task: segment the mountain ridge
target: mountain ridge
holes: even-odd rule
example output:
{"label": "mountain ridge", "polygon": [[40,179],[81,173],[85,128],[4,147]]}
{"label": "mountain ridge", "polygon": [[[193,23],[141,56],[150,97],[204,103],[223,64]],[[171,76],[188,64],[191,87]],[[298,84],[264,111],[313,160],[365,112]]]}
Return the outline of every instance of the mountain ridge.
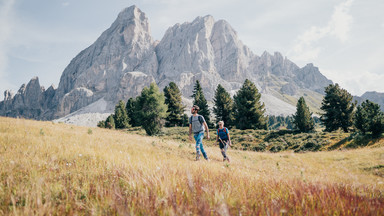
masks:
{"label": "mountain ridge", "polygon": [[[131,6],[122,10],[110,27],[101,34],[94,43],[74,57],[62,73],[57,90],[52,86],[46,90],[41,91],[40,83],[29,81],[34,88],[29,88],[32,93],[26,93],[22,89],[14,96],[6,90],[4,101],[0,102],[0,115],[48,120],[62,118],[101,100],[106,101],[107,105],[92,112],[105,113],[111,113],[118,100],[127,100],[140,94],[141,90],[152,82],[156,82],[162,90],[171,80],[178,85],[183,95],[183,101],[187,106],[192,104],[190,97],[195,81],[199,79],[207,99],[211,101],[217,85],[221,84],[233,95],[241,86],[245,79],[249,79],[256,84],[266,105],[267,114],[280,115],[292,114],[295,110],[295,104],[299,96],[305,96],[308,104],[315,111],[319,108],[324,88],[333,82],[328,79],[311,63],[301,68],[277,51],[272,55],[265,51],[261,56],[255,55],[238,37],[236,32],[228,22],[224,20],[215,21],[211,15],[197,17],[191,22],[179,23],[169,27],[160,41],[154,41],[150,31],[150,25],[146,16],[137,6]],[[32,95],[38,103],[33,104],[26,99],[27,95]]]}

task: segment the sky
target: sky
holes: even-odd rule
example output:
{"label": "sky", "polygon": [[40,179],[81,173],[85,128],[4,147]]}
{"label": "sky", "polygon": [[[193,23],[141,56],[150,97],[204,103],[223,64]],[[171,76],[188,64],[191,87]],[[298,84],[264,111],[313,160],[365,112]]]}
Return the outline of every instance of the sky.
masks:
{"label": "sky", "polygon": [[132,5],[139,7],[148,18],[154,40],[160,40],[168,28],[178,23],[191,22],[198,16],[212,15],[215,20],[224,19],[236,30],[239,38],[255,54],[260,56],[265,50],[270,53],[279,52],[301,67],[311,62],[328,78],[353,94],[359,96],[367,91],[384,92],[384,0],[212,0],[46,0],[0,0],[0,101],[4,98],[3,92],[8,89],[16,93],[23,83],[28,83],[31,78],[38,76],[41,84],[47,89],[51,84],[58,86],[61,75],[65,68],[76,55],[96,41],[103,31],[109,28],[121,10]]}

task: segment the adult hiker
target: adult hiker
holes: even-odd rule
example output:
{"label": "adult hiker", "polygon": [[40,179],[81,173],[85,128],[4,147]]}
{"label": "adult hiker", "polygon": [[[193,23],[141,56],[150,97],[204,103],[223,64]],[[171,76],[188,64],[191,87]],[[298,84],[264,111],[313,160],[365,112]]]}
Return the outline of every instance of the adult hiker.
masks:
{"label": "adult hiker", "polygon": [[207,137],[208,141],[210,139],[209,130],[206,122],[203,116],[202,116],[198,114],[199,108],[197,105],[194,105],[191,110],[191,116],[189,119],[189,138],[192,142],[192,131],[194,134],[194,138],[196,142],[196,160],[200,160],[200,150],[206,160],[210,160],[209,159],[204,149],[203,145],[202,140],[204,136],[204,131],[208,132],[207,133]]}
{"label": "adult hiker", "polygon": [[223,156],[223,161],[226,161],[230,162],[230,160],[226,153],[228,146],[231,146],[231,142],[229,134],[229,130],[225,127],[224,128],[224,123],[223,121],[219,121],[218,123],[219,127],[217,131],[217,135],[216,140],[219,144],[221,152]]}

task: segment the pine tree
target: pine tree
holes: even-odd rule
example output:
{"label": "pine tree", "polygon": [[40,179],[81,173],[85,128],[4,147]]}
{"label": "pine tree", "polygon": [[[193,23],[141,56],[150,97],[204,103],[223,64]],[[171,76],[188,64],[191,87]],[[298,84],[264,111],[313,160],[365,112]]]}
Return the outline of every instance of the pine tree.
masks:
{"label": "pine tree", "polygon": [[210,112],[207,101],[205,98],[202,88],[199,81],[197,79],[194,87],[193,94],[191,97],[194,99],[193,102],[193,104],[199,106],[200,110],[199,109],[199,114],[203,116],[209,127],[211,127],[214,125],[211,123],[210,116]]}
{"label": "pine tree", "polygon": [[357,110],[355,114],[354,126],[364,134],[367,132],[372,132],[372,135],[375,136],[381,135],[384,129],[384,113],[380,110],[380,106],[379,105],[368,100],[365,100],[361,105],[357,106]]}
{"label": "pine tree", "polygon": [[115,129],[114,115],[112,114],[109,116],[108,116],[105,122],[105,127],[111,129]]}
{"label": "pine tree", "polygon": [[165,103],[165,99],[163,94],[159,90],[159,89],[155,83],[151,83],[149,88],[145,87],[142,91],[140,96],[136,98],[137,102],[136,105],[136,109],[138,117],[141,121],[141,125],[145,130],[147,134],[151,136],[158,134],[161,130],[165,122],[165,118],[167,117],[167,111],[168,107]]}
{"label": "pine tree", "polygon": [[326,94],[323,99],[321,108],[324,112],[321,117],[321,122],[325,127],[325,131],[334,131],[341,128],[346,132],[348,132],[348,128],[353,125],[353,112],[355,107],[355,103],[352,103],[353,96],[345,90],[340,88],[338,84],[330,84],[325,90]]}
{"label": "pine tree", "polygon": [[296,108],[296,114],[292,117],[294,117],[294,123],[296,128],[302,132],[308,132],[314,129],[314,122],[311,116],[312,114],[311,112],[310,114],[309,108],[306,104],[304,97],[300,97],[300,98],[297,103]]}
{"label": "pine tree", "polygon": [[127,114],[125,105],[123,101],[121,99],[118,104],[115,107],[114,122],[115,120],[115,127],[118,129],[128,128],[130,126],[129,123],[129,119]]}
{"label": "pine tree", "polygon": [[286,128],[289,129],[293,129],[294,125],[293,121],[294,123],[294,118],[291,116],[287,116],[287,121],[288,119],[287,124]]}
{"label": "pine tree", "polygon": [[233,123],[233,112],[232,114],[233,101],[229,93],[219,84],[215,92],[214,101],[213,113],[215,114],[216,120],[217,121],[224,121],[225,125],[230,128],[232,123]]}
{"label": "pine tree", "polygon": [[134,98],[129,98],[126,104],[126,109],[127,115],[129,119],[129,124],[134,127],[141,126],[140,124],[140,120],[138,119],[137,118],[137,114],[135,105],[136,103],[136,99]]}
{"label": "pine tree", "polygon": [[239,91],[238,91],[234,97],[234,109],[235,123],[237,128],[242,129],[267,129],[267,125],[266,118],[264,115],[265,110],[264,107],[265,105],[260,102],[261,95],[255,85],[250,80],[246,79],[243,85]]}
{"label": "pine tree", "polygon": [[182,95],[179,89],[175,83],[170,81],[169,86],[164,87],[165,104],[167,104],[168,108],[168,115],[166,119],[166,126],[181,126],[183,123],[183,117],[185,106],[183,106],[181,97]]}
{"label": "pine tree", "polygon": [[188,115],[184,113],[182,119],[182,126],[184,127],[189,125],[189,120]]}

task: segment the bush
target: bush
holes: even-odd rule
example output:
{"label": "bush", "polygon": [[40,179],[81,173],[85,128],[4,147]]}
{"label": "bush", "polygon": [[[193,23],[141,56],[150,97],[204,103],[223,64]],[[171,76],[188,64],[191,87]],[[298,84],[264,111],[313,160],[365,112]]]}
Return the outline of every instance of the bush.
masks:
{"label": "bush", "polygon": [[266,150],[266,145],[263,143],[261,143],[257,145],[252,147],[252,151],[255,151],[262,152]]}
{"label": "bush", "polygon": [[97,124],[97,127],[104,128],[105,128],[105,122],[103,119],[101,122],[100,120]]}

